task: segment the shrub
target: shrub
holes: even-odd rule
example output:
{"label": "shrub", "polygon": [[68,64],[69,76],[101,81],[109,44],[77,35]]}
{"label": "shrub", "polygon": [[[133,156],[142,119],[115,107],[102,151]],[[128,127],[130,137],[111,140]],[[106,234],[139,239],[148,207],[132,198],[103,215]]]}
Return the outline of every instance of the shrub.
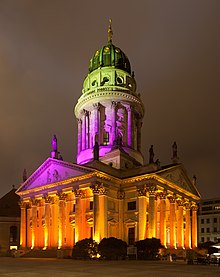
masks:
{"label": "shrub", "polygon": [[103,259],[114,260],[123,259],[126,257],[127,251],[127,243],[121,240],[114,237],[109,237],[111,238],[103,238],[100,243],[99,242],[98,249],[100,254]]}
{"label": "shrub", "polygon": [[159,251],[160,248],[164,248],[163,247],[161,244],[160,239],[152,238],[147,238],[143,240],[141,240],[136,242],[135,245],[137,248],[137,253],[138,259],[144,260],[147,259],[155,259],[158,257]]}
{"label": "shrub", "polygon": [[72,258],[75,259],[90,259],[96,256],[98,252],[97,245],[97,243],[90,238],[88,240],[88,238],[77,242],[74,246],[72,252]]}

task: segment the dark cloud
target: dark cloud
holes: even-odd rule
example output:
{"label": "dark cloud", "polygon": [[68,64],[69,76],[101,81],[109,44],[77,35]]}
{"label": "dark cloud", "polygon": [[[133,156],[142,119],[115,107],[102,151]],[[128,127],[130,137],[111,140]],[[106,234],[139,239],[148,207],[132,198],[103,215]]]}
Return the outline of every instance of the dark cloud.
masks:
{"label": "dark cloud", "polygon": [[147,163],[148,148],[150,144],[155,144],[155,153],[162,163],[170,163],[171,147],[174,140],[178,142],[180,156],[191,177],[195,173],[198,178],[198,189],[204,197],[220,196],[219,185],[217,179],[220,152],[219,148],[220,134],[219,130],[220,74],[220,39],[219,35],[220,21],[219,13],[220,5],[219,0],[201,1],[112,1],[108,2],[96,1],[45,0],[41,1],[13,1],[1,0],[0,5],[0,92],[1,96],[0,107],[0,122],[1,182],[0,195],[4,194],[14,185],[19,186],[24,166],[30,175],[49,155],[51,136],[57,134],[60,149],[66,161],[75,161],[77,135],[75,118],[73,114],[73,109],[81,93],[82,83],[88,71],[88,62],[93,53],[107,41],[107,32],[108,20],[111,16],[113,20],[114,43],[125,51],[131,62],[146,111],[143,128],[143,151]]}

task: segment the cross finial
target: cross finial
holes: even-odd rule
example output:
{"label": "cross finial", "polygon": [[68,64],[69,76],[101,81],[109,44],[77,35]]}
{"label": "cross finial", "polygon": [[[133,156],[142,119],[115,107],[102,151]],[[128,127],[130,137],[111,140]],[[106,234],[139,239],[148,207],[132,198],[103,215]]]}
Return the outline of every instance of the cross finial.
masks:
{"label": "cross finial", "polygon": [[112,38],[113,34],[112,27],[112,19],[109,19],[108,35],[108,43],[112,43]]}

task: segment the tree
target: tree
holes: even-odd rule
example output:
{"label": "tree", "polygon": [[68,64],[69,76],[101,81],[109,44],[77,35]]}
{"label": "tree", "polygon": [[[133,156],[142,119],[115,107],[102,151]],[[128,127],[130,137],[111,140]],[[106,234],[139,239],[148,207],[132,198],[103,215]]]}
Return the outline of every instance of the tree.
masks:
{"label": "tree", "polygon": [[98,250],[97,243],[90,238],[88,240],[88,238],[77,242],[76,245],[75,244],[72,251],[72,255],[73,259],[90,259],[97,256]]}
{"label": "tree", "polygon": [[138,259],[144,260],[147,259],[154,259],[158,256],[159,252],[159,249],[164,247],[161,244],[160,239],[152,238],[147,238],[143,240],[141,240],[136,242],[135,245],[137,248],[137,253]]}
{"label": "tree", "polygon": [[103,238],[99,244],[98,247],[99,252],[102,258],[110,260],[114,260],[123,259],[126,257],[127,251],[127,243],[121,240],[114,237],[109,237],[111,238]]}

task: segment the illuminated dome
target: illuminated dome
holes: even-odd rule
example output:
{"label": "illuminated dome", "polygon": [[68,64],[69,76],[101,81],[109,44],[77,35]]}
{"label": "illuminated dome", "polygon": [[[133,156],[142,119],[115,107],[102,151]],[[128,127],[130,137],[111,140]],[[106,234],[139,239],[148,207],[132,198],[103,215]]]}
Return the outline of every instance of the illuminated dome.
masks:
{"label": "illuminated dome", "polygon": [[112,44],[112,37],[113,33],[111,27],[111,23],[108,30],[108,44],[104,46],[99,50],[98,49],[90,60],[89,69],[89,73],[99,68],[106,67],[114,67],[125,71],[130,74],[131,74],[131,70],[130,63],[127,57],[123,51],[119,48]]}

